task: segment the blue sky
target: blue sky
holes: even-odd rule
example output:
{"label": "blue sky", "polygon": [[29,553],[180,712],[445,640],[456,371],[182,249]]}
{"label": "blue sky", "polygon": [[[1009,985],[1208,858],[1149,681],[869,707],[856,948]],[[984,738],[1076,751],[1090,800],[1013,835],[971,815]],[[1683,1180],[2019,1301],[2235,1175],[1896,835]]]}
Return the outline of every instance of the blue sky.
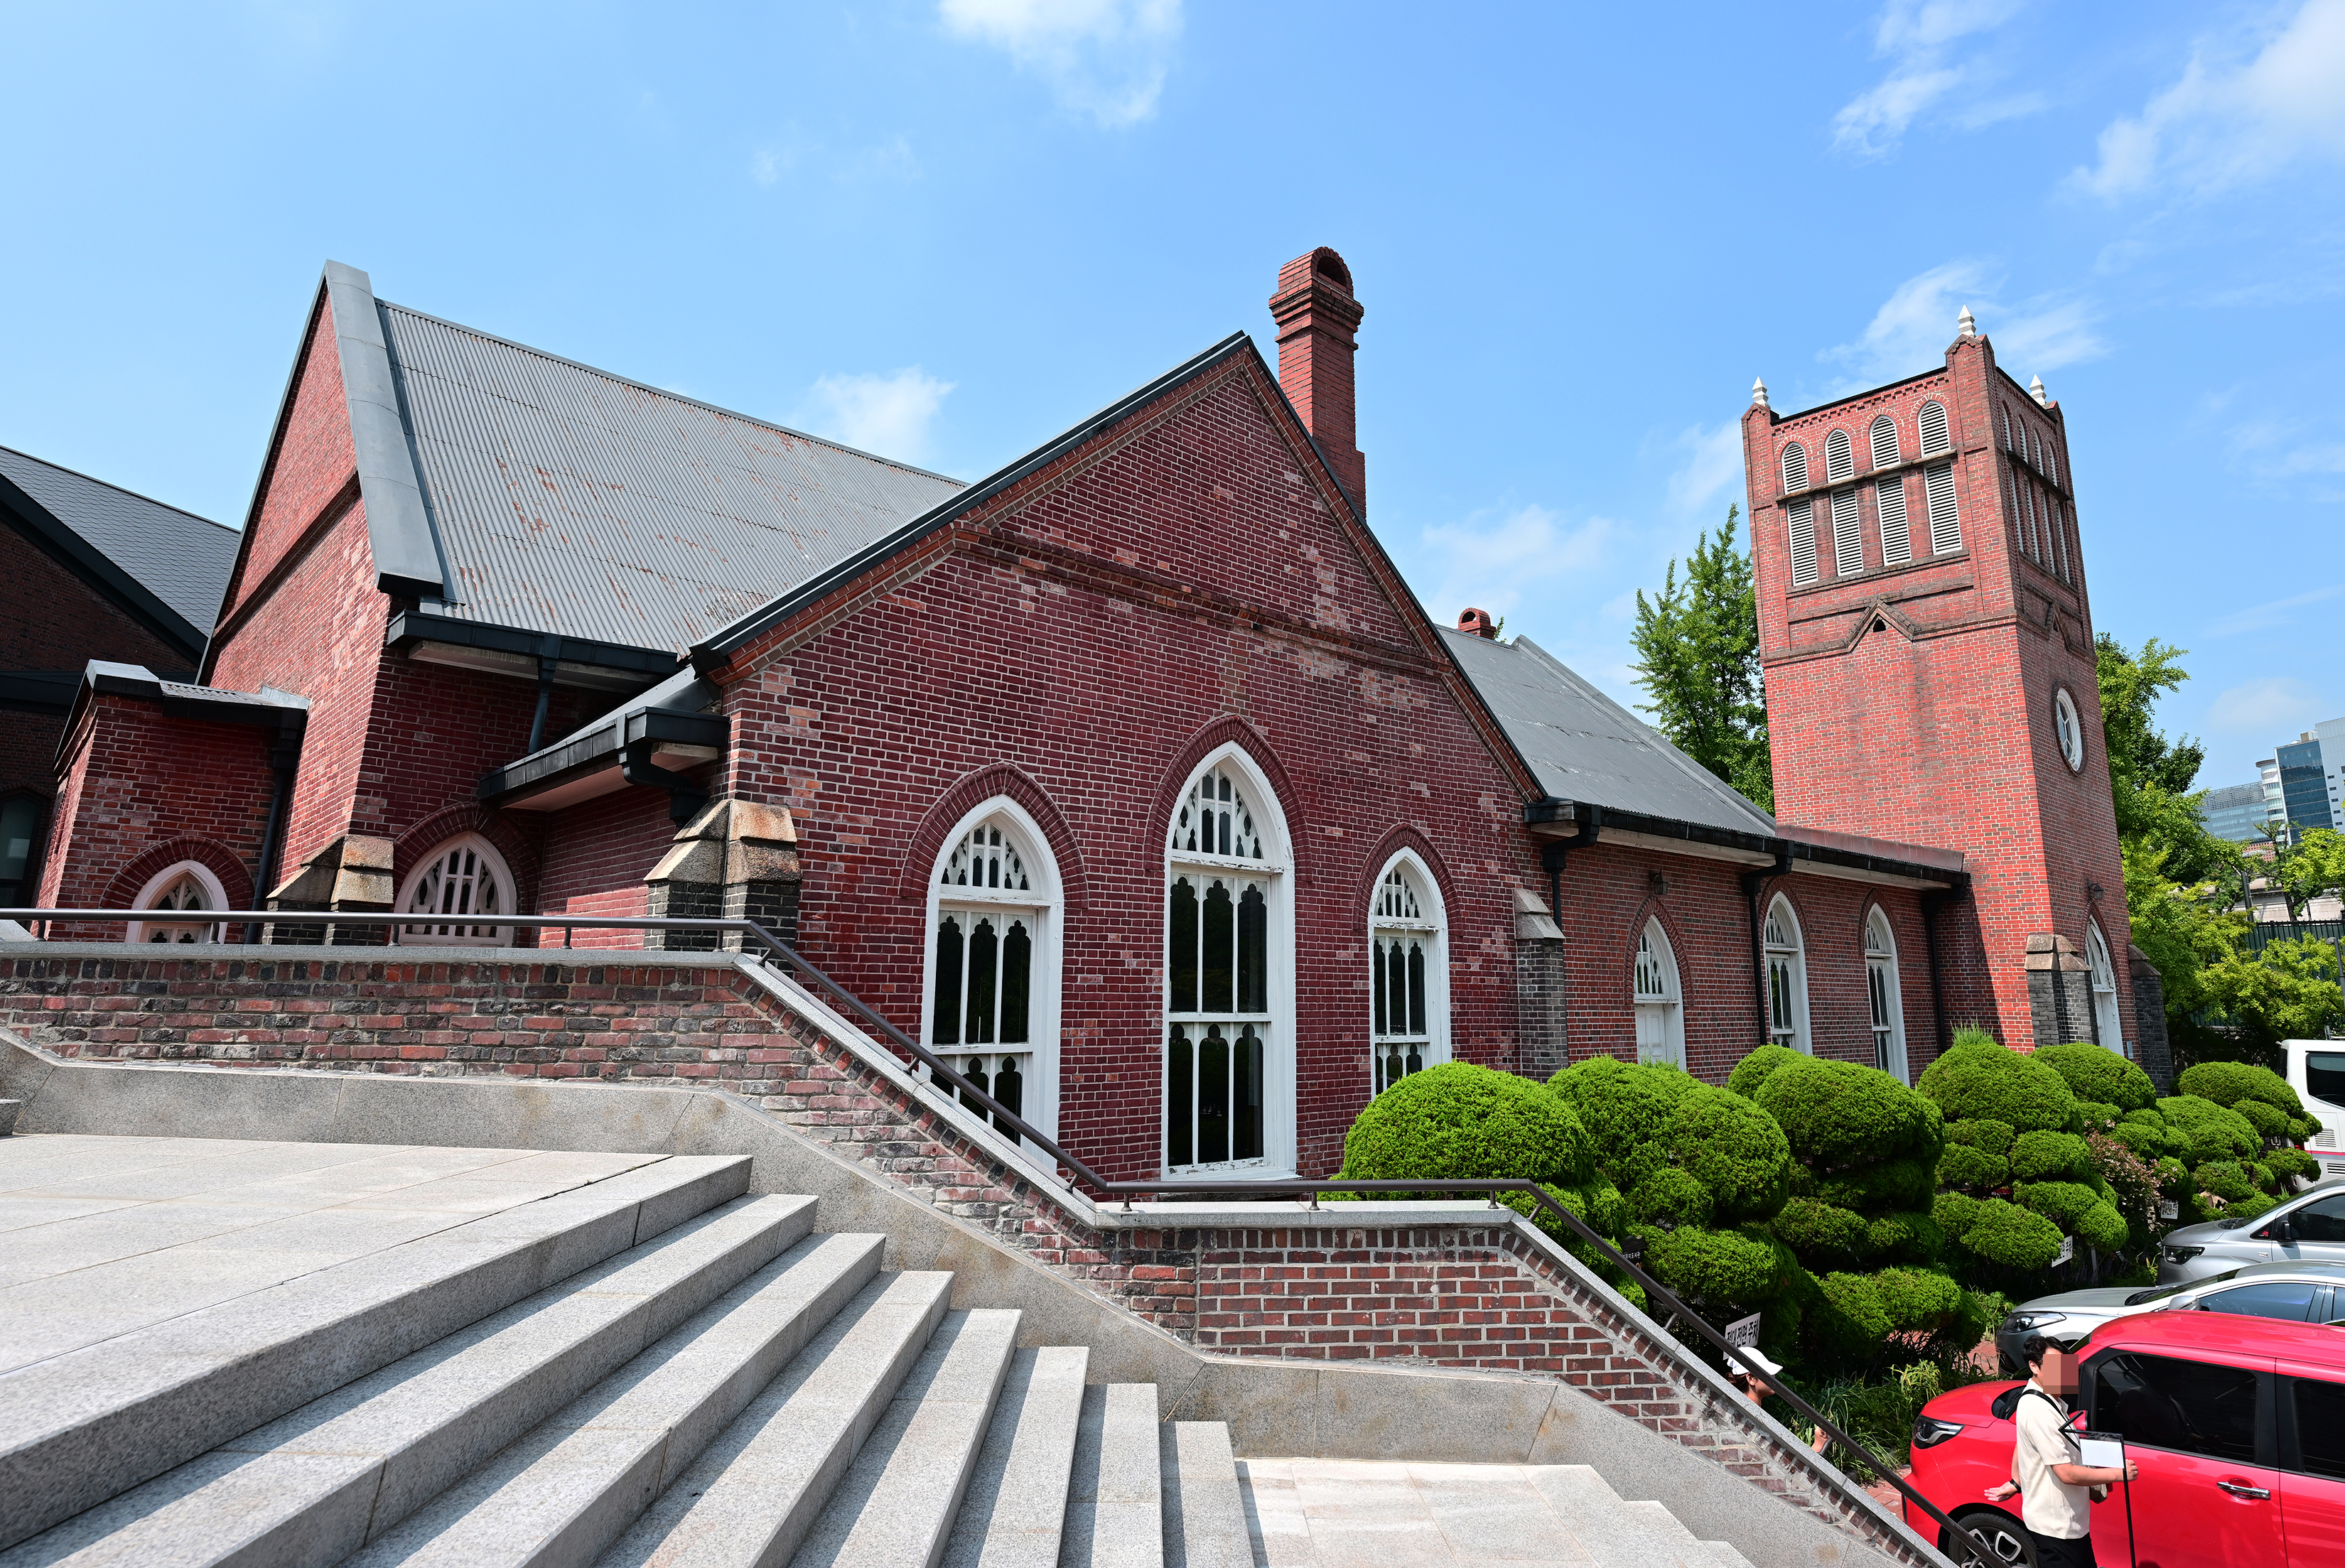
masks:
{"label": "blue sky", "polygon": [[2345,709],[2336,637],[2345,594],[2345,1],[2062,7],[1979,0],[1866,6],[1696,6],[1660,29],[1648,7],[1239,6],[1171,0],[908,0],[861,6],[286,4],[12,7],[10,92],[0,109],[11,239],[0,257],[0,440],[232,523],[241,519],[316,273],[329,256],[369,269],[384,298],[716,402],[976,478],[1236,328],[1269,345],[1264,304],[1280,263],[1323,242],[1347,257],[1365,307],[1358,379],[1373,523],[1436,618],[1480,603],[1626,697],[1632,600],[1741,493],[1733,425],[1759,373],[1783,410],[1935,365],[1965,304],[2022,380],[2039,373],[2067,410],[2097,626],[2186,646],[2194,677],[2166,719],[2208,740],[2208,784],[2244,781],[2271,744]]}

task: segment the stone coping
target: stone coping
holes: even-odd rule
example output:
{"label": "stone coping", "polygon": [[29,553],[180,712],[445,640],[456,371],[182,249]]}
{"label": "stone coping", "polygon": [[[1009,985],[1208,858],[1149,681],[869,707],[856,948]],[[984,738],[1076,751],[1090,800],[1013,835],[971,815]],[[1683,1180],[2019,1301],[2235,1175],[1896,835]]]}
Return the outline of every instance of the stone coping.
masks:
{"label": "stone coping", "polygon": [[1128,1209],[1114,1199],[1099,1208],[1091,1223],[1101,1229],[1150,1230],[1297,1229],[1385,1229],[1461,1226],[1489,1228],[1512,1224],[1519,1231],[1525,1223],[1512,1209],[1475,1199],[1337,1201],[1312,1205],[1306,1199],[1233,1202],[1134,1202]]}

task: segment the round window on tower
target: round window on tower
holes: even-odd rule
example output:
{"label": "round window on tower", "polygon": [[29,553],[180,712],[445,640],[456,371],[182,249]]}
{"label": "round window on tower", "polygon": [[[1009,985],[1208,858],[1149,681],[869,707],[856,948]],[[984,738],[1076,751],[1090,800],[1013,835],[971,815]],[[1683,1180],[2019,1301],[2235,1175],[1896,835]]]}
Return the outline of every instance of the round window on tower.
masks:
{"label": "round window on tower", "polygon": [[2056,737],[2061,754],[2072,772],[2081,773],[2086,758],[2081,720],[2075,702],[2067,689],[2056,689],[2054,699],[2054,714]]}

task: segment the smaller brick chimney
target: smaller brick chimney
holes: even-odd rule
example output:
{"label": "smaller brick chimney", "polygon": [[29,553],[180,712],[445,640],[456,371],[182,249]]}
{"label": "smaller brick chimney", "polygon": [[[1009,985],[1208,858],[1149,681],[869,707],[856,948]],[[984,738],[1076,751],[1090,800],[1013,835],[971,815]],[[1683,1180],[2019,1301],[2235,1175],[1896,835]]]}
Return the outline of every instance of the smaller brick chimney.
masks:
{"label": "smaller brick chimney", "polygon": [[1486,639],[1495,640],[1498,635],[1497,625],[1487,612],[1477,608],[1467,608],[1460,613],[1457,628],[1459,632]]}
{"label": "smaller brick chimney", "polygon": [[1268,302],[1278,332],[1280,383],[1328,464],[1358,510],[1365,515],[1365,462],[1356,444],[1354,364],[1355,331],[1365,311],[1354,297],[1352,277],[1341,257],[1324,246],[1286,264],[1280,272],[1276,292]]}

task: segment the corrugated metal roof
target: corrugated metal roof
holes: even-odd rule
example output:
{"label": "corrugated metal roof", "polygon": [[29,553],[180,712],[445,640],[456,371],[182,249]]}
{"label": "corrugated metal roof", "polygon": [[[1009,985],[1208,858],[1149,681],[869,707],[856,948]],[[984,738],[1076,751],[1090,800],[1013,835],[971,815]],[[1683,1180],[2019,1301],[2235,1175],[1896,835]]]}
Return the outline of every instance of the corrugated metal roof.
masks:
{"label": "corrugated metal roof", "polygon": [[456,619],[679,652],[960,491],[960,482],[692,400],[385,303],[381,311],[434,527],[449,566],[450,602],[432,610]]}
{"label": "corrugated metal roof", "polygon": [[1527,638],[1503,642],[1444,629],[1449,648],[1550,797],[1752,834],[1774,835],[1775,820]]}
{"label": "corrugated metal roof", "polygon": [[240,539],[236,531],[15,450],[0,447],[0,472],[65,525],[102,553],[203,634],[214,625]]}

